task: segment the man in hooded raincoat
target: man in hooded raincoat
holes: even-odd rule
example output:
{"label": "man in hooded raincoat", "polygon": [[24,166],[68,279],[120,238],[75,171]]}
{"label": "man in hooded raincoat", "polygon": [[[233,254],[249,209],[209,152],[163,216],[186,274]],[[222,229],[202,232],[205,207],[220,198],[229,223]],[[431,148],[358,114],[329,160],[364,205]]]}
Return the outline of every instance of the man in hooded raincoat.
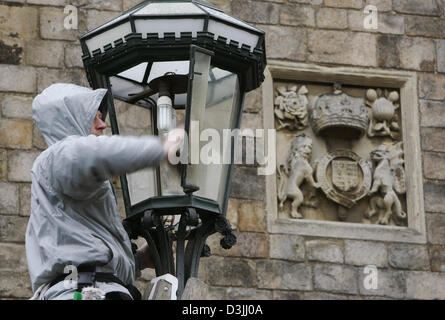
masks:
{"label": "man in hooded raincoat", "polygon": [[[33,117],[49,147],[36,158],[31,171],[32,180],[31,193],[31,214],[26,232],[26,254],[33,292],[40,291],[40,299],[72,299],[75,290],[66,286],[64,280],[54,284],[54,280],[67,273],[67,266],[94,265],[97,272],[114,274],[125,285],[133,285],[137,269],[129,238],[122,224],[109,178],[146,167],[158,165],[165,157],[168,150],[157,137],[151,136],[138,137],[100,136],[102,128],[96,114],[107,90],[101,89],[93,90],[75,85],[58,83],[50,86],[35,98],[32,105]],[[96,286],[106,293],[117,292],[132,297],[126,287],[114,282],[96,282]]]}

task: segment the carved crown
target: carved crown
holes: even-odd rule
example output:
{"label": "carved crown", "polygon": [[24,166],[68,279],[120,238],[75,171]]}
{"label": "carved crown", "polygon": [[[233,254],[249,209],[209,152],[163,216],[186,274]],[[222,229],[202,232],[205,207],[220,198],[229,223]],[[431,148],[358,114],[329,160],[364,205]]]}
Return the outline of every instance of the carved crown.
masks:
{"label": "carved crown", "polygon": [[366,107],[364,99],[350,96],[337,89],[333,94],[324,94],[317,97],[314,102],[309,111],[309,119],[312,129],[317,135],[324,136],[342,138],[359,138],[365,133],[368,123],[368,111]]}

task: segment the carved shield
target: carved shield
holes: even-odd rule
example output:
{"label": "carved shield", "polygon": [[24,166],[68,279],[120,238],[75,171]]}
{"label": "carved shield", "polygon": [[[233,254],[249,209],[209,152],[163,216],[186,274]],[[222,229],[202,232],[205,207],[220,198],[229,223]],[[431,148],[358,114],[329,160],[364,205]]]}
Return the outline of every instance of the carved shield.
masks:
{"label": "carved shield", "polygon": [[350,191],[356,188],[359,184],[359,170],[357,162],[353,161],[345,160],[332,160],[332,182],[335,187],[344,192]]}

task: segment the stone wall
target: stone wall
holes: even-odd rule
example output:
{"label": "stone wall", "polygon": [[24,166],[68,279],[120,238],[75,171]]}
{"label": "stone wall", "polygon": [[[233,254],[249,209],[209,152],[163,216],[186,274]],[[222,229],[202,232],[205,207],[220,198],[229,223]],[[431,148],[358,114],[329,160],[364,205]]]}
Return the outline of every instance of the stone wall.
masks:
{"label": "stone wall", "polygon": [[[211,0],[221,9],[266,31],[267,58],[330,66],[348,66],[417,72],[427,240],[427,244],[413,244],[331,238],[267,233],[264,176],[258,176],[255,166],[237,166],[234,172],[228,216],[236,230],[238,244],[230,250],[220,249],[218,236],[212,236],[208,242],[214,255],[201,259],[200,278],[210,285],[210,299],[368,299],[373,298],[414,299],[445,299],[445,137],[445,0],[273,0],[269,1],[225,0]],[[82,64],[78,36],[116,16],[140,1],[128,0],[91,1],[77,0],[2,0],[0,7],[0,298],[29,298],[31,294],[24,247],[25,230],[30,212],[30,171],[33,161],[46,146],[32,119],[31,106],[33,97],[53,82],[67,82],[88,86]],[[242,123],[245,128],[262,128],[261,88],[247,95]],[[363,10],[366,4],[375,4],[379,11],[379,26],[376,31],[363,28]],[[64,8],[69,3],[78,9],[78,30],[67,30],[63,28]],[[365,264],[378,267],[378,290],[368,290],[363,286]],[[142,289],[154,275],[152,270],[146,270],[137,285]]]}

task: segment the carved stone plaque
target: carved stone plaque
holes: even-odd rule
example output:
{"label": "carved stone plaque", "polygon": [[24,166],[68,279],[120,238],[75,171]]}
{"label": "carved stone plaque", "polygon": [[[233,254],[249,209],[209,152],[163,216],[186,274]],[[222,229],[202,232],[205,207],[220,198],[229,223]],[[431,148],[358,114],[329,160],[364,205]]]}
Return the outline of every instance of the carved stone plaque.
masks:
{"label": "carved stone plaque", "polygon": [[[316,236],[324,235],[334,237],[385,241],[426,242],[426,231],[422,192],[422,171],[420,151],[417,85],[416,73],[393,71],[378,71],[374,69],[334,68],[276,61],[269,68],[262,91],[264,114],[264,128],[276,130],[276,169],[274,174],[266,177],[267,194],[268,230],[273,233],[286,233]],[[304,137],[311,142],[295,148],[295,138]],[[307,117],[303,109],[306,105]]]}

